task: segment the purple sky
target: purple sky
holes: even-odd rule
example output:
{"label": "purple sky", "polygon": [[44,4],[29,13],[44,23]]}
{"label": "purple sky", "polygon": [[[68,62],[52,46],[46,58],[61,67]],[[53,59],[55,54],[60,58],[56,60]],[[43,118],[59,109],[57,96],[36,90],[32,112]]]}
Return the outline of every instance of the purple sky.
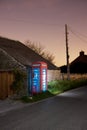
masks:
{"label": "purple sky", "polygon": [[[69,38],[68,36],[69,42],[69,43],[70,62],[73,60],[79,55],[79,51],[84,50],[86,55],[87,53],[87,42],[84,41],[87,41],[87,0],[0,0],[0,35],[6,37],[24,42],[29,39],[30,40],[34,42],[39,42],[44,46],[46,50],[55,55],[55,62],[58,66],[66,64],[66,59],[65,40],[65,27],[64,29],[65,24],[69,24],[67,25],[73,30],[73,34],[69,28]],[[79,33],[78,36],[82,36],[82,38],[81,39],[74,35],[78,35],[76,34]],[[84,38],[82,34],[86,36]]]}

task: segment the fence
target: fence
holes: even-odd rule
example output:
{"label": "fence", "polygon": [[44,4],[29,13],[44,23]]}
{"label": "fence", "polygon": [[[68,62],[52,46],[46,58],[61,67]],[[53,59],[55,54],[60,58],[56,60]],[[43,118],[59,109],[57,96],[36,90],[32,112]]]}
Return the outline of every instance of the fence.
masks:
{"label": "fence", "polygon": [[12,71],[0,71],[0,99],[5,99],[7,97],[11,96],[13,94],[13,90],[11,88],[11,84],[12,84],[14,79],[14,75],[13,75]]}

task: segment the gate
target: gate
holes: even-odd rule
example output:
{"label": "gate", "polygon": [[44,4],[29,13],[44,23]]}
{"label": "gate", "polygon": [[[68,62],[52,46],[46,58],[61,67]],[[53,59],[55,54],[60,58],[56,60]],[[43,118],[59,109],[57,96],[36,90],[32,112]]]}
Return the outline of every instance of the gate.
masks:
{"label": "gate", "polygon": [[14,76],[12,72],[13,71],[0,71],[0,99],[4,99],[12,95],[13,94],[13,90],[11,88],[11,84],[12,84],[14,80]]}

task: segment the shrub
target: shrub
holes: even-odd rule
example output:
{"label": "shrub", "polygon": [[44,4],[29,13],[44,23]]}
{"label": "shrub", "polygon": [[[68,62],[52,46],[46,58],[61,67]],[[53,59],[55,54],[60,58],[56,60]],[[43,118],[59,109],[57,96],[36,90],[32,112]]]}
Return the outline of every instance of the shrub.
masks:
{"label": "shrub", "polygon": [[24,87],[24,80],[26,77],[26,75],[23,71],[16,69],[13,71],[14,75],[14,80],[12,85],[11,86],[14,92],[18,95],[20,92]]}
{"label": "shrub", "polygon": [[49,82],[48,86],[48,90],[53,93],[56,94],[66,91],[72,89],[86,85],[87,85],[87,78],[81,78],[83,79],[69,80],[61,80],[53,81]]}

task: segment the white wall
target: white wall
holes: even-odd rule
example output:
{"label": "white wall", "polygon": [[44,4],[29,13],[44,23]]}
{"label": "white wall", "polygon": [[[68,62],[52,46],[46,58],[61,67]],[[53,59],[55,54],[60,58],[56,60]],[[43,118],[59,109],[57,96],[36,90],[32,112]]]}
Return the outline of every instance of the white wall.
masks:
{"label": "white wall", "polygon": [[55,80],[57,80],[61,79],[61,75],[60,70],[47,70],[47,81],[49,82]]}

